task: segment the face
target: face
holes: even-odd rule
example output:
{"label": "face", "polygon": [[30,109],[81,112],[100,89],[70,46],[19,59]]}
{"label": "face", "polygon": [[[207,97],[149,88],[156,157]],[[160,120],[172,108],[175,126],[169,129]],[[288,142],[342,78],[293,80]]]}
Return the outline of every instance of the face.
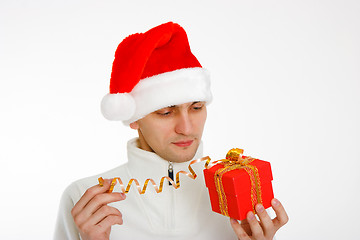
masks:
{"label": "face", "polygon": [[130,127],[138,130],[139,136],[140,148],[144,150],[154,152],[164,159],[174,162],[183,162],[192,160],[200,143],[207,114],[205,102],[192,102],[179,105],[172,106],[164,108],[149,114],[143,118],[130,124]]}

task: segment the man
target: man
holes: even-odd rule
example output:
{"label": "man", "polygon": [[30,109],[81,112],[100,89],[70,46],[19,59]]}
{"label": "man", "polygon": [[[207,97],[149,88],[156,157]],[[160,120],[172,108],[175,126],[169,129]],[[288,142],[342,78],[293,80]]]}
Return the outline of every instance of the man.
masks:
{"label": "man", "polygon": [[[182,175],[180,180],[181,186],[178,190],[169,184],[164,184],[163,192],[157,193],[150,185],[144,195],[140,195],[134,185],[126,196],[118,191],[107,193],[112,178],[120,177],[125,184],[132,178],[136,178],[142,184],[148,177],[158,181],[164,176],[169,176],[181,170],[187,170],[190,160],[202,157],[202,147],[201,138],[207,114],[206,106],[212,99],[208,72],[203,68],[191,52],[185,31],[177,24],[170,22],[154,28],[142,34],[135,34],[128,37],[121,42],[116,50],[110,82],[110,92],[102,99],[102,113],[108,120],[120,120],[138,132],[138,138],[130,140],[127,147],[128,153],[128,163],[102,174],[77,181],[69,186],[64,193],[61,202],[55,235],[55,239],[137,239],[272,239],[279,228],[287,222],[286,212],[278,200],[273,199],[272,204],[277,217],[272,220],[260,203],[255,208],[260,219],[259,223],[250,211],[246,220],[240,224],[235,220],[230,220],[219,214],[212,212],[202,173],[203,164],[194,164],[194,169],[199,176],[194,180]],[[98,177],[106,178],[103,187],[97,184]]]}

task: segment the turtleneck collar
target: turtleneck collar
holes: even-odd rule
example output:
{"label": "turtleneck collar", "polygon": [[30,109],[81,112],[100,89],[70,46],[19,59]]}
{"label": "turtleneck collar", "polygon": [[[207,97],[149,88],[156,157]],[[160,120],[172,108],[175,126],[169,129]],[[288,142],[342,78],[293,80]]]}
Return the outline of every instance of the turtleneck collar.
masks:
{"label": "turtleneck collar", "polygon": [[[169,161],[162,158],[155,153],[143,150],[138,147],[138,138],[134,138],[129,140],[127,144],[128,164],[128,169],[132,177],[138,178],[140,180],[144,180],[147,178],[153,178],[157,179],[167,175],[167,171],[169,166]],[[189,161],[181,163],[176,163],[172,162],[173,167],[175,172],[188,169]],[[201,142],[195,155],[193,159],[197,159],[202,157],[203,146]]]}

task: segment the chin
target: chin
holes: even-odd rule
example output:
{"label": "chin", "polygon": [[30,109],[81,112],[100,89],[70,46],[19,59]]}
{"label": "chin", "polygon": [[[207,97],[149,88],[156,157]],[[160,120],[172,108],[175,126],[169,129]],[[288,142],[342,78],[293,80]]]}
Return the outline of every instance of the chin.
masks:
{"label": "chin", "polygon": [[173,162],[186,162],[194,159],[194,157],[196,153],[196,149],[181,149],[183,150],[179,151],[176,153],[175,154]]}

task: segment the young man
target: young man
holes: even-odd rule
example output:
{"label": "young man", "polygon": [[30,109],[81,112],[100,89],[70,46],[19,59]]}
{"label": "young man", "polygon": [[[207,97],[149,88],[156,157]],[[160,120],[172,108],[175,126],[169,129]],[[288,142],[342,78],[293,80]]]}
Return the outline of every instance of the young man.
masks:
{"label": "young man", "polygon": [[[102,113],[108,120],[120,120],[138,132],[139,137],[128,142],[128,163],[107,172],[74,182],[65,191],[61,201],[55,235],[55,239],[147,239],[273,239],[276,231],[287,222],[287,215],[281,204],[275,199],[271,202],[278,217],[272,220],[260,203],[255,207],[260,220],[256,220],[253,213],[249,212],[247,220],[240,224],[235,220],[230,220],[219,214],[212,212],[202,173],[204,164],[194,164],[194,170],[199,176],[194,180],[184,176],[180,177],[181,187],[176,189],[166,182],[162,192],[158,194],[150,185],[144,195],[140,195],[134,185],[126,196],[118,191],[107,193],[112,178],[120,177],[125,185],[132,178],[136,178],[142,185],[148,177],[158,182],[163,176],[183,170],[188,171],[189,160],[202,157],[202,147],[201,138],[207,114],[206,106],[212,99],[208,72],[203,68],[191,52],[185,31],[177,24],[169,22],[154,28],[142,34],[135,34],[128,37],[121,42],[116,50],[110,83],[110,92],[102,100]],[[98,177],[106,178],[103,187],[97,184]]]}

